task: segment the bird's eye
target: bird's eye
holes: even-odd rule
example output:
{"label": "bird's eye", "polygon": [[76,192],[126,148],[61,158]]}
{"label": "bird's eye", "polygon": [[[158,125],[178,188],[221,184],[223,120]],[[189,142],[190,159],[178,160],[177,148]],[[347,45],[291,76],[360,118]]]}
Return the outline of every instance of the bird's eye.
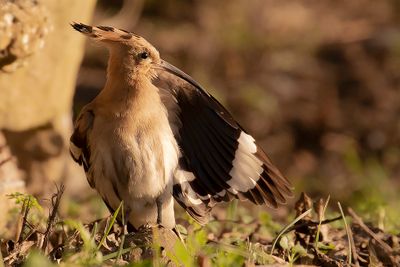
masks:
{"label": "bird's eye", "polygon": [[146,59],[150,56],[149,55],[147,52],[143,52],[139,54],[139,57],[142,59]]}

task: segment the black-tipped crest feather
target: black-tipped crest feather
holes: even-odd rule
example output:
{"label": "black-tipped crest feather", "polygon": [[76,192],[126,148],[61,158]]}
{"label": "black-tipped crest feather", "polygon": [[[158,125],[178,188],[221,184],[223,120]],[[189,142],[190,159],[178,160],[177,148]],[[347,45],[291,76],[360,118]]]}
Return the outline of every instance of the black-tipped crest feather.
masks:
{"label": "black-tipped crest feather", "polygon": [[82,23],[78,23],[72,22],[70,25],[76,30],[79,32],[86,34],[88,34],[92,33],[93,29],[93,27],[88,25],[86,25]]}

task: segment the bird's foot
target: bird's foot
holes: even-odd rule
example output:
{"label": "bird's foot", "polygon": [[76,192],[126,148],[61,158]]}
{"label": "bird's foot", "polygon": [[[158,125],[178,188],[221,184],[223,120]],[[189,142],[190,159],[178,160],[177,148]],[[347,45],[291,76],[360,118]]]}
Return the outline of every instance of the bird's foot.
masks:
{"label": "bird's foot", "polygon": [[138,231],[141,232],[145,232],[149,231],[153,229],[154,225],[150,224],[151,223],[147,223],[139,227]]}

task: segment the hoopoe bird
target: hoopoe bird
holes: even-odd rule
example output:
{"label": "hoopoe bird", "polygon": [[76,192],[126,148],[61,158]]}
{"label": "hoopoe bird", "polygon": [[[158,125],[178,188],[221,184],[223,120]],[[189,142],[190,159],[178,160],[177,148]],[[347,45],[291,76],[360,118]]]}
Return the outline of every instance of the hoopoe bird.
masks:
{"label": "hoopoe bird", "polygon": [[137,229],[141,226],[161,225],[166,228],[175,228],[174,199],[201,225],[207,223],[211,209],[218,202],[226,202],[236,198],[242,200],[247,199],[258,205],[264,204],[273,207],[286,203],[286,199],[292,194],[291,185],[273,164],[256,142],[232,117],[226,109],[191,77],[176,67],[161,59],[158,51],[142,37],[130,32],[107,26],[90,26],[80,23],[72,23],[73,28],[108,48],[109,54],[107,73],[107,80],[103,89],[96,98],[82,109],[75,123],[74,130],[70,140],[70,151],[74,160],[83,166],[90,186],[98,191],[110,211],[115,211],[123,200],[126,216],[131,225]]}

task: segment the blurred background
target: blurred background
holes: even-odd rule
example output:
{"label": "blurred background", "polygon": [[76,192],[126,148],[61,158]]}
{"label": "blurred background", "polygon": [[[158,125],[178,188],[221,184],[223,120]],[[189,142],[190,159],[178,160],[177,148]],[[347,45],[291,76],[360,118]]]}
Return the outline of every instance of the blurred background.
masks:
{"label": "blurred background", "polygon": [[[227,107],[243,127],[256,138],[267,153],[296,188],[296,198],[302,190],[315,198],[331,196],[332,203],[339,201],[363,212],[372,218],[383,217],[398,226],[400,194],[400,2],[396,0],[374,1],[370,0],[334,1],[303,0],[295,1],[261,0],[248,1],[176,0],[161,1],[149,0],[100,0],[85,7],[88,11],[82,16],[73,12],[62,20],[65,36],[58,37],[64,43],[74,37],[78,45],[74,51],[86,52],[78,72],[79,60],[74,61],[75,75],[69,76],[76,84],[65,97],[70,109],[63,121],[78,113],[81,107],[98,94],[105,82],[107,50],[87,42],[85,51],[82,43],[85,39],[67,28],[70,21],[113,26],[140,34],[157,48],[163,58],[188,73]],[[74,166],[66,155],[61,160],[66,164],[62,176],[78,199],[87,197],[88,188],[82,171]],[[14,144],[21,141],[20,131],[0,124],[11,151],[17,153]],[[63,136],[71,132],[67,122],[63,132],[59,137],[63,151],[67,144]],[[17,157],[17,166],[26,171],[23,157]],[[62,54],[71,49],[65,46],[57,51]],[[48,44],[38,53],[47,53]],[[48,35],[53,36],[58,28],[53,28]],[[54,68],[66,62],[55,61]],[[29,184],[29,171],[24,180]],[[57,14],[50,10],[49,17]],[[40,189],[34,192],[40,194]]]}

